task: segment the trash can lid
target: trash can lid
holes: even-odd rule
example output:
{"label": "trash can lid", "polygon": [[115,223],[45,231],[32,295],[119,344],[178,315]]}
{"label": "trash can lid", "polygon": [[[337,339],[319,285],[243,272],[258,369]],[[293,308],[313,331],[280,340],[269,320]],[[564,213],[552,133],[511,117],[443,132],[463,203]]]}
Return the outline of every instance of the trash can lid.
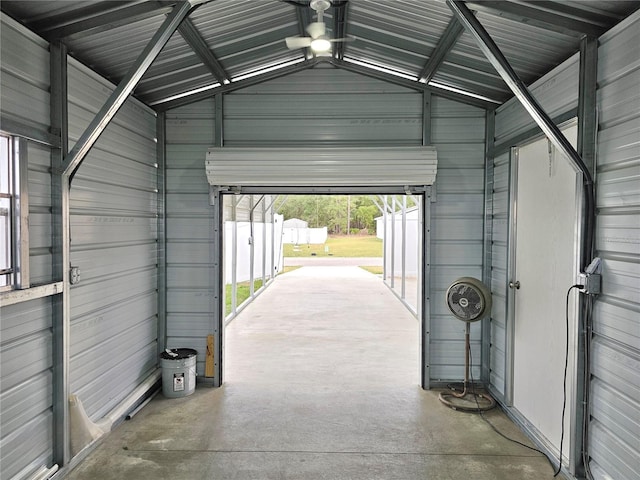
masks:
{"label": "trash can lid", "polygon": [[162,359],[173,360],[179,360],[188,358],[197,355],[197,351],[195,349],[185,348],[178,348],[174,349],[168,350],[163,351],[160,355]]}

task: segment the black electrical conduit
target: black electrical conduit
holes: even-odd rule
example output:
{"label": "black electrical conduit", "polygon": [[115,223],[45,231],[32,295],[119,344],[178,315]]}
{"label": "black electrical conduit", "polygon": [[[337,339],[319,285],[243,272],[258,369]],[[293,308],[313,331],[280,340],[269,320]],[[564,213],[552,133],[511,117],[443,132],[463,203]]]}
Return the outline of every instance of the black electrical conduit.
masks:
{"label": "black electrical conduit", "polygon": [[[596,214],[595,207],[595,186],[591,173],[581,157],[535,99],[510,65],[488,33],[462,0],[446,0],[447,4],[459,21],[474,38],[481,50],[532,118],[545,134],[569,159],[583,175],[583,198],[584,204],[581,217],[581,242],[580,263],[582,272],[592,262],[594,251]],[[582,420],[582,460],[586,478],[592,478],[589,466],[589,458],[587,450],[588,441],[590,390],[590,359],[591,319],[594,298],[589,294],[582,302],[583,333],[584,337],[583,368],[583,396],[584,416]],[[558,469],[554,476],[558,474],[562,466],[561,459]]]}

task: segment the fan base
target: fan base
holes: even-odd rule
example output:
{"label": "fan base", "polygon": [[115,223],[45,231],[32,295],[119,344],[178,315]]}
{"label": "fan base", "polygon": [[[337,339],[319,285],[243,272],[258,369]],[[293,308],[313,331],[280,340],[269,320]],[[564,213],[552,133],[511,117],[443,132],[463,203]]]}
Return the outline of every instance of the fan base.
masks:
{"label": "fan base", "polygon": [[439,395],[439,400],[445,405],[455,410],[467,412],[477,412],[486,411],[492,409],[496,406],[496,401],[489,395],[482,393],[474,393],[466,392],[462,395],[456,394],[453,392],[441,392]]}

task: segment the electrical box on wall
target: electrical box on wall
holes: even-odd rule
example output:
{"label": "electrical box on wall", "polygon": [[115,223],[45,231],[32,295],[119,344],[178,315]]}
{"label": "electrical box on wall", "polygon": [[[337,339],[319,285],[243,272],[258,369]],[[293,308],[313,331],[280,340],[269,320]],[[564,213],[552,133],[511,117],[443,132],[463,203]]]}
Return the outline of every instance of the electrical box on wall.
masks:
{"label": "electrical box on wall", "polygon": [[601,261],[600,257],[596,257],[585,270],[585,272],[580,274],[580,282],[584,287],[583,291],[585,294],[596,295],[601,293]]}
{"label": "electrical box on wall", "polygon": [[70,284],[74,285],[79,283],[80,281],[80,271],[79,267],[75,266],[71,266],[70,269],[70,275],[69,280],[70,278]]}

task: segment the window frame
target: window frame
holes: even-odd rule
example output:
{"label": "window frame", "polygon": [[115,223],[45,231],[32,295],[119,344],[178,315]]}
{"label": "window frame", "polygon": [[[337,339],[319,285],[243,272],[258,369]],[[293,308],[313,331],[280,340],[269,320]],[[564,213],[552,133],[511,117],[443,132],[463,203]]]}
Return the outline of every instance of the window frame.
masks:
{"label": "window frame", "polygon": [[9,242],[8,246],[10,263],[8,271],[0,274],[4,278],[0,284],[0,292],[29,288],[30,284],[29,275],[29,208],[28,185],[28,144],[26,139],[0,131],[1,136],[6,139],[8,146],[7,150],[9,174],[8,192],[0,192],[4,198],[9,198],[10,202],[9,209],[9,230],[8,234]]}

